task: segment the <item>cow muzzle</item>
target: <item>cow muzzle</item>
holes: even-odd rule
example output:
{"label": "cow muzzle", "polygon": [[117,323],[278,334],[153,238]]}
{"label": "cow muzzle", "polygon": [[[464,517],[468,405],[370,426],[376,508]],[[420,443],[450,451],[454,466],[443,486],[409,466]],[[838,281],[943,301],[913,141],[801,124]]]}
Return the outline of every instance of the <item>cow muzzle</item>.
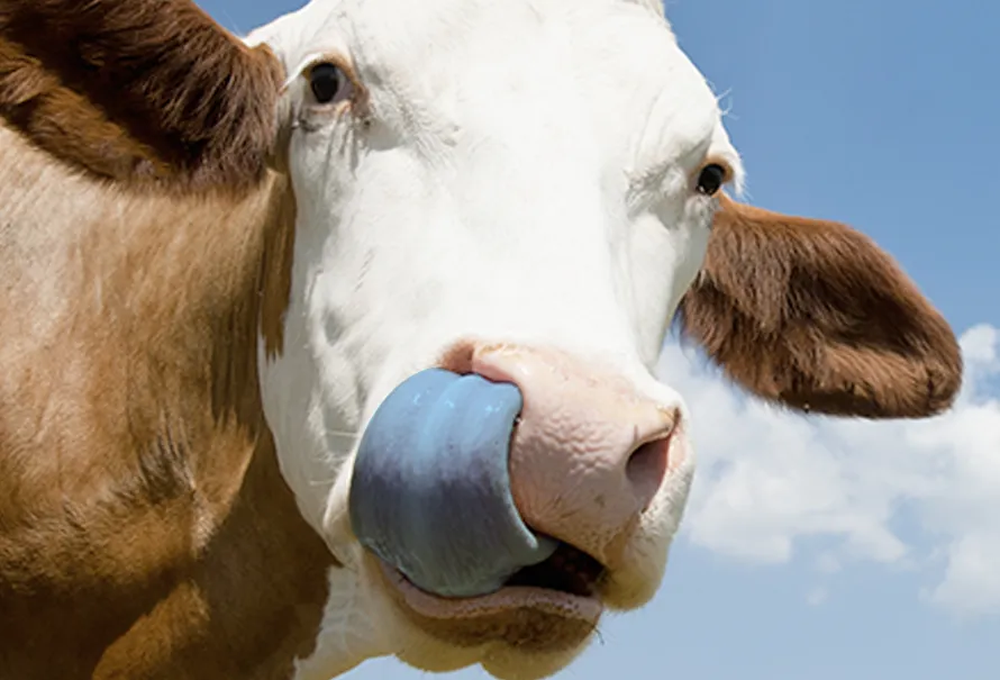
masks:
{"label": "cow muzzle", "polygon": [[[401,383],[382,403],[366,428],[355,461],[348,502],[353,530],[360,542],[381,561],[393,584],[409,591],[408,603],[433,617],[447,598],[458,617],[467,607],[469,616],[525,606],[557,616],[572,614],[595,623],[601,609],[595,591],[605,571],[617,569],[627,557],[630,537],[667,475],[672,436],[678,426],[679,409],[640,394],[630,381],[560,352],[512,345],[471,345],[450,354],[442,366],[418,373]],[[586,606],[560,597],[595,600]]]}

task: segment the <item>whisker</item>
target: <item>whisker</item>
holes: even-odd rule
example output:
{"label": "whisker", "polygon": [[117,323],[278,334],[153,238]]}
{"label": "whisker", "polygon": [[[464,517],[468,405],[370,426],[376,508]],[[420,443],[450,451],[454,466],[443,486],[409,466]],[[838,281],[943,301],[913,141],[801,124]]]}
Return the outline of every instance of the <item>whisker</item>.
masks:
{"label": "whisker", "polygon": [[337,477],[335,476],[330,478],[325,479],[309,480],[309,485],[314,487],[317,486],[321,486],[336,483]]}
{"label": "whisker", "polygon": [[[343,430],[328,429],[323,431],[325,436],[330,437],[347,439],[352,445],[360,440],[361,436],[360,432]],[[309,485],[314,487],[319,486],[323,486],[335,483],[339,475],[339,465],[338,470],[331,477],[327,478],[309,480]]]}
{"label": "whisker", "polygon": [[335,430],[325,430],[323,434],[330,436],[341,437],[356,440],[360,439],[361,436],[359,432],[355,431]]}

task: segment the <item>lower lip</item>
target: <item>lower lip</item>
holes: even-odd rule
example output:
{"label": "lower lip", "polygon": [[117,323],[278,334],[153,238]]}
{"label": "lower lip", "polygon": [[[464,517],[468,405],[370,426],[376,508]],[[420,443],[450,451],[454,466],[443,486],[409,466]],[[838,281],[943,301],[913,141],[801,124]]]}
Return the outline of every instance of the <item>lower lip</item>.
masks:
{"label": "lower lip", "polygon": [[417,588],[395,569],[378,559],[383,575],[397,591],[406,605],[417,614],[431,619],[446,620],[474,619],[525,610],[532,610],[566,619],[586,622],[596,625],[603,612],[603,606],[599,599],[592,597],[584,597],[546,589],[520,586],[503,588],[495,593],[473,598],[445,598],[432,595]]}

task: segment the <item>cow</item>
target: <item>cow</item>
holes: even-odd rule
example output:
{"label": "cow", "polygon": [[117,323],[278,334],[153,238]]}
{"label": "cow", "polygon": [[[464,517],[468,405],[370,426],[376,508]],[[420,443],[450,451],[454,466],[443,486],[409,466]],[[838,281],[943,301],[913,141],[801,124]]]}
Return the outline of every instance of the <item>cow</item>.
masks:
{"label": "cow", "polygon": [[[862,233],[837,222],[779,214],[740,202],[745,169],[723,126],[717,98],[679,46],[657,0],[317,0],[241,38],[228,33],[189,0],[0,0],[0,677],[14,679],[316,679],[337,676],[369,658],[392,655],[419,669],[441,671],[479,664],[498,679],[536,679],[564,669],[592,638],[604,611],[634,611],[658,592],[695,468],[684,397],[652,375],[662,343],[673,327],[752,397],[797,412],[859,418],[926,418],[948,409],[960,387],[961,359],[952,329],[895,261]],[[390,508],[395,494],[351,496],[354,466],[372,416],[406,380],[427,370],[482,381],[481,389],[514,386],[521,400],[503,463],[519,521],[553,551],[490,591],[452,596],[421,586],[361,541],[351,503]],[[459,507],[449,521],[467,533],[484,518],[480,507]],[[439,490],[444,503],[462,491],[460,480]]]}

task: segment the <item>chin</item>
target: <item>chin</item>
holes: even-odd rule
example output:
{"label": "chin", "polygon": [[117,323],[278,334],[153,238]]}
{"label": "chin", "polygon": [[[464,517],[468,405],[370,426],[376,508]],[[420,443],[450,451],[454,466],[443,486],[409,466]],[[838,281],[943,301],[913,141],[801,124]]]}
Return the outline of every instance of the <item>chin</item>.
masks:
{"label": "chin", "polygon": [[678,529],[689,492],[694,462],[689,455],[678,456],[656,499],[624,543],[613,564],[603,564],[565,543],[548,560],[517,573],[502,589],[480,597],[449,598],[433,595],[413,585],[398,571],[355,544],[356,566],[371,598],[378,601],[377,609],[392,622],[386,628],[388,652],[416,669],[433,672],[449,672],[477,664],[498,680],[533,680],[550,676],[567,667],[591,643],[606,612],[625,612],[639,608],[653,599],[663,581],[670,544]]}
{"label": "chin", "polygon": [[581,594],[532,585],[508,585],[496,592],[481,597],[453,599],[431,595],[415,587],[396,571],[373,556],[365,555],[365,569],[376,575],[375,582],[382,596],[389,601],[402,638],[395,656],[407,664],[424,671],[445,672],[479,664],[489,673],[500,680],[532,680],[549,676],[564,668],[585,649],[598,627],[606,607],[599,593]]}

